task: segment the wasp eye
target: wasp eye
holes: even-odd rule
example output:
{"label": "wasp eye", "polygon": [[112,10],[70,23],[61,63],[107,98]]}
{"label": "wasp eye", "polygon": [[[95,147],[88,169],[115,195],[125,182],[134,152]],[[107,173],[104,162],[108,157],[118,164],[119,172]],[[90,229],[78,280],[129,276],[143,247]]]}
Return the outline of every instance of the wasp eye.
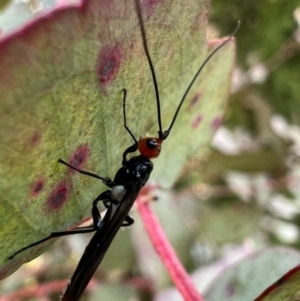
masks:
{"label": "wasp eye", "polygon": [[154,139],[150,138],[145,141],[146,142],[146,146],[150,149],[153,150],[158,146],[158,142]]}

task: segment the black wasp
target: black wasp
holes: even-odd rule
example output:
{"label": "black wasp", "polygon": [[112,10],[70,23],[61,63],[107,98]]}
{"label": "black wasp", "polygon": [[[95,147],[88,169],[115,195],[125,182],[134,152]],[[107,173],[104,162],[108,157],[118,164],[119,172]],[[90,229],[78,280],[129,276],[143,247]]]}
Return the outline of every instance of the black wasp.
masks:
{"label": "black wasp", "polygon": [[[85,175],[100,179],[109,189],[103,192],[93,201],[92,208],[92,212],[93,224],[86,227],[79,227],[69,231],[55,232],[51,233],[48,237],[27,246],[19,250],[8,258],[11,259],[21,252],[48,240],[55,237],[83,233],[96,232],[87,246],[78,265],[65,290],[62,297],[62,301],[78,301],[97,268],[104,257],[111,243],[119,229],[124,226],[128,226],[132,225],[134,221],[128,214],[134,203],[141,189],[147,182],[153,169],[153,165],[151,159],[158,157],[160,153],[162,143],[169,135],[184,101],[193,84],[203,68],[213,55],[231,39],[239,29],[240,22],[234,31],[227,40],[217,47],[206,59],[197,71],[179,103],[170,125],[168,129],[163,132],[162,128],[160,102],[156,77],[153,64],[148,49],[145,30],[142,18],[139,0],[135,0],[136,9],[141,31],[143,45],[152,76],[156,97],[156,102],[158,125],[158,137],[148,137],[137,140],[130,128],[127,125],[125,104],[127,91],[123,88],[123,110],[124,126],[129,135],[133,138],[134,143],[124,151],[122,161],[122,166],[117,172],[113,181],[109,178],[105,178],[91,172],[78,169],[71,165],[60,159],[57,161]],[[103,202],[107,210],[102,221],[97,205],[99,201]],[[136,152],[138,150],[140,154],[127,159],[128,155]]]}

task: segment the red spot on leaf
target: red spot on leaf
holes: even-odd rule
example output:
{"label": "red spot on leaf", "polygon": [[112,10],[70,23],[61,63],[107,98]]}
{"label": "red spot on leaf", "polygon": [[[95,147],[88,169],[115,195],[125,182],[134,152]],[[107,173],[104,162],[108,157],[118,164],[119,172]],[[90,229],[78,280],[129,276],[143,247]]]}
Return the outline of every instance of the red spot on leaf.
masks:
{"label": "red spot on leaf", "polygon": [[198,115],[192,122],[192,128],[195,129],[200,125],[202,120],[203,120],[203,116],[202,115]]}
{"label": "red spot on leaf", "polygon": [[223,119],[222,117],[215,117],[212,121],[211,123],[211,127],[213,131],[215,131],[222,125]]}
{"label": "red spot on leaf", "polygon": [[34,146],[38,144],[41,140],[42,136],[41,133],[40,133],[36,131],[36,133],[35,131],[31,137],[30,142],[30,143],[33,147]]}
{"label": "red spot on leaf", "polygon": [[35,197],[44,189],[45,183],[44,179],[39,179],[35,181],[31,186],[31,196],[34,197]]}
{"label": "red spot on leaf", "polygon": [[143,11],[143,14],[146,14],[147,18],[151,13],[152,15],[153,10],[154,10],[156,5],[162,1],[160,0],[142,0],[142,3],[141,3]]}
{"label": "red spot on leaf", "polygon": [[41,134],[39,132],[35,131],[31,138],[31,145],[34,146],[38,144],[41,140]]}
{"label": "red spot on leaf", "polygon": [[122,56],[121,55],[121,50],[119,46],[116,46],[112,48],[108,47],[105,47],[100,51],[97,72],[100,84],[102,88],[108,84],[110,84],[115,78],[119,70],[121,63]]}
{"label": "red spot on leaf", "polygon": [[50,210],[51,209],[57,210],[61,208],[67,199],[69,195],[70,191],[70,188],[68,184],[64,183],[59,183],[56,188],[52,191],[49,198],[47,202],[47,206]]}
{"label": "red spot on leaf", "polygon": [[225,289],[225,293],[227,298],[229,297],[233,297],[236,291],[236,287],[238,286],[238,283],[228,283],[230,284],[226,285]]}
{"label": "red spot on leaf", "polygon": [[198,94],[195,94],[190,103],[190,108],[192,108],[196,106],[199,101],[201,97],[201,93],[196,93]]}
{"label": "red spot on leaf", "polygon": [[[83,167],[87,160],[89,153],[89,148],[85,145],[80,145],[75,151],[72,155],[69,161],[69,164],[79,169],[80,169]],[[69,171],[72,173],[75,173],[75,170],[70,168],[69,167]]]}

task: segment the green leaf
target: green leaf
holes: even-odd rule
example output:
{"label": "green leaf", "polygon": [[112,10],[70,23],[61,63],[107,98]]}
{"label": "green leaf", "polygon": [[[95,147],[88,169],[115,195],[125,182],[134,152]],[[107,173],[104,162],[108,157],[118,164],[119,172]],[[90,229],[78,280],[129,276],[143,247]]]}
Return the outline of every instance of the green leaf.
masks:
{"label": "green leaf", "polygon": [[300,267],[298,264],[296,267],[290,270],[274,283],[269,287],[258,297],[253,301],[284,301],[295,300],[299,299],[299,293]]}
{"label": "green leaf", "polygon": [[11,1],[9,0],[0,0],[0,10],[4,8],[5,8],[5,6]]}
{"label": "green leaf", "polygon": [[[291,268],[299,263],[300,255],[296,250],[281,247],[263,250],[254,254],[234,265],[230,266],[224,270],[220,276],[215,279],[213,284],[205,294],[205,300],[212,301],[217,300],[244,301],[253,300],[257,295]],[[282,301],[292,299],[265,299],[268,300],[278,300]]]}
{"label": "green leaf", "polygon": [[[20,248],[48,236],[50,232],[68,229],[78,224],[86,214],[90,213],[91,203],[105,188],[98,180],[70,171],[56,161],[59,157],[77,166],[112,178],[120,166],[123,152],[133,141],[123,127],[122,104],[122,88],[127,88],[127,123],[138,137],[148,132],[155,135],[158,129],[153,83],[141,41],[141,37],[133,1],[99,1],[93,0],[51,11],[13,34],[0,40],[0,93],[1,97],[0,118],[0,175],[1,179],[0,234],[0,278],[8,276],[24,262],[29,261],[43,252],[47,244],[32,249],[22,253],[13,260],[6,259]],[[205,42],[205,28],[208,5],[207,1],[193,0],[187,4],[180,1],[165,0],[157,2],[143,2],[143,12],[150,52],[155,66],[160,92],[164,130],[168,127],[180,99],[196,71],[209,53],[221,41]],[[172,132],[164,144],[161,157],[155,161],[155,168],[151,179],[166,187],[171,187],[187,159],[201,147],[208,143],[221,121],[230,85],[230,78],[234,62],[234,42],[229,42],[208,64],[189,94]]]}

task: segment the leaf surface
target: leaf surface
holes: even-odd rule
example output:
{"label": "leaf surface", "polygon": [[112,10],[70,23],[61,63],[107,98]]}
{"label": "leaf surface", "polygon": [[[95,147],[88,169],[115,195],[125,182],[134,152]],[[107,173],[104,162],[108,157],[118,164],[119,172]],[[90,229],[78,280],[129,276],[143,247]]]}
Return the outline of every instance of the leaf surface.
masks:
{"label": "leaf surface", "polygon": [[[22,253],[13,260],[6,259],[17,250],[46,236],[51,232],[68,229],[78,224],[91,208],[91,203],[105,188],[98,180],[71,171],[56,162],[61,158],[80,168],[89,170],[105,177],[113,177],[120,165],[123,151],[133,142],[124,129],[122,113],[123,88],[127,89],[127,114],[128,124],[137,137],[148,132],[155,135],[158,129],[153,83],[142,45],[133,1],[103,1],[90,0],[76,5],[61,7],[47,13],[0,41],[0,93],[1,97],[0,116],[0,230],[0,279],[8,276],[24,262],[28,261],[42,253],[47,244],[32,249]],[[161,99],[163,125],[164,129],[168,127],[180,99],[196,71],[209,53],[221,41],[206,42],[206,26],[209,2],[205,0],[192,0],[188,5],[178,0],[145,1],[141,2],[150,52],[155,66]],[[230,89],[230,78],[234,62],[234,42],[232,41],[216,54],[194,85],[187,98],[173,130],[163,146],[161,157],[154,162],[155,169],[150,179],[170,188],[187,159],[201,147],[207,145],[215,131],[221,123],[228,93]]]}
{"label": "leaf surface", "polygon": [[288,301],[295,300],[295,301],[299,299],[300,291],[300,287],[299,283],[300,279],[300,266],[298,265],[286,273],[280,278],[266,289],[261,295],[253,301]]}
{"label": "leaf surface", "polygon": [[[219,300],[241,301],[252,300],[262,291],[291,268],[298,264],[300,256],[299,252],[288,248],[279,247],[277,248],[271,248],[257,252],[235,264],[228,267],[222,272],[220,276],[216,278],[205,295],[205,299],[210,301]],[[280,298],[273,298],[259,299],[255,301],[262,300],[266,301],[272,300],[277,301],[294,300],[292,299],[284,299],[282,293]],[[295,281],[293,281],[292,285],[295,285]],[[285,289],[289,286],[288,282]],[[295,277],[299,279],[299,275]],[[294,293],[296,288],[294,286]]]}

